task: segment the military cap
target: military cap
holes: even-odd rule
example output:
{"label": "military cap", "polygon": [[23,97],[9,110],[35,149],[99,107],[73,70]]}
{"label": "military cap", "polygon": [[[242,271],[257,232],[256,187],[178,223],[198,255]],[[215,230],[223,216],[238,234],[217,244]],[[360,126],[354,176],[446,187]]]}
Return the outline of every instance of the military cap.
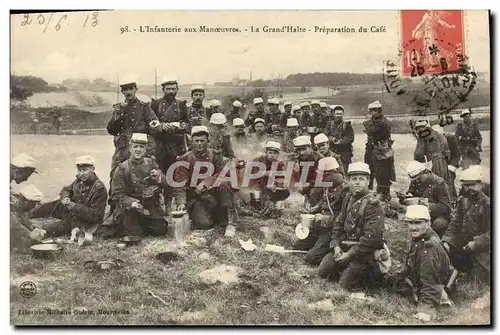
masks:
{"label": "military cap", "polygon": [[254,98],[253,102],[254,106],[256,104],[262,103],[264,102],[262,98],[260,97],[256,97],[258,98]]}
{"label": "military cap", "polygon": [[320,133],[314,137],[314,144],[325,143],[325,142],[329,142],[329,138],[323,133]]}
{"label": "military cap", "polygon": [[173,76],[167,76],[163,78],[160,85],[163,86],[171,84],[178,84],[177,78]]}
{"label": "military cap", "polygon": [[298,120],[295,118],[288,118],[287,121],[286,127],[298,127],[299,125]]}
{"label": "military cap", "polygon": [[234,118],[232,123],[234,127],[235,126],[244,126],[244,120],[241,118]]}
{"label": "military cap", "polygon": [[79,166],[80,165],[88,165],[95,166],[95,160],[93,156],[89,155],[85,155],[78,157],[75,161],[75,165]]}
{"label": "military cap", "polygon": [[11,162],[12,165],[19,168],[31,168],[35,169],[35,162],[34,158],[30,156],[25,153],[20,153],[13,158]]}
{"label": "military cap", "polygon": [[416,128],[421,127],[429,127],[430,125],[429,121],[426,119],[418,119],[420,120],[416,120],[414,127]]}
{"label": "military cap", "polygon": [[293,104],[289,101],[285,101],[284,104],[284,106],[292,105]]}
{"label": "military cap", "polygon": [[242,103],[240,101],[236,100],[232,103],[232,106],[239,108],[243,107],[242,106]]}
{"label": "military cap", "polygon": [[195,136],[194,135],[203,133],[207,135],[209,135],[209,131],[207,127],[205,126],[193,126],[192,130],[191,131],[191,136]]}
{"label": "military cap", "polygon": [[439,125],[435,125],[431,127],[433,130],[440,134],[444,134],[444,132],[443,128]]}
{"label": "military cap", "polygon": [[25,186],[20,190],[20,194],[26,199],[32,201],[39,202],[43,199],[43,195],[41,191],[33,185],[30,184]]}
{"label": "military cap", "polygon": [[136,80],[133,76],[124,76],[121,80],[120,78],[120,83],[119,83],[121,88],[126,88],[130,87],[137,86],[135,79]]}
{"label": "military cap", "polygon": [[300,136],[299,136],[293,140],[293,143],[294,147],[311,146],[311,143],[310,136],[304,135]]}
{"label": "military cap", "polygon": [[205,87],[201,85],[193,85],[191,88],[191,93],[195,92],[196,91],[206,92],[205,91]]}
{"label": "military cap", "polygon": [[472,165],[468,168],[464,170],[463,170],[461,174],[460,175],[460,181],[463,182],[479,182],[483,180],[482,170],[480,165]]}
{"label": "military cap", "polygon": [[422,163],[414,160],[409,162],[406,168],[406,171],[408,175],[410,178],[414,178],[427,169],[427,167]]}
{"label": "military cap", "polygon": [[301,108],[304,107],[310,106],[309,102],[305,101],[303,102],[301,102],[300,105]]}
{"label": "military cap", "polygon": [[320,102],[320,107],[323,108],[327,107],[327,106],[326,102]]}
{"label": "military cap", "polygon": [[311,103],[311,105],[320,105],[320,101],[318,100],[312,100]]}
{"label": "military cap", "polygon": [[266,150],[267,149],[271,149],[279,151],[281,150],[281,144],[279,142],[273,141],[267,141],[265,145]]}
{"label": "military cap", "polygon": [[227,123],[227,121],[226,116],[222,113],[216,113],[212,114],[210,119],[210,123],[216,125],[223,125]]}
{"label": "military cap", "polygon": [[292,108],[292,112],[298,111],[301,110],[301,106],[299,105],[293,105]]}
{"label": "military cap", "polygon": [[469,109],[463,109],[462,111],[461,109],[460,117],[463,117],[467,115],[471,114],[471,110]]}
{"label": "military cap", "polygon": [[330,108],[334,111],[338,109],[342,109],[340,110],[344,111],[344,107],[341,105],[331,105]]}
{"label": "military cap", "polygon": [[141,133],[133,133],[130,142],[132,143],[147,144],[148,142],[147,134]]}
{"label": "military cap", "polygon": [[361,162],[355,162],[348,165],[348,175],[361,174],[371,175],[370,174],[370,169],[368,164]]}
{"label": "military cap", "polygon": [[268,100],[268,104],[273,105],[279,105],[279,100],[276,98],[272,98]]}
{"label": "military cap", "polygon": [[381,103],[377,100],[378,101],[375,101],[369,104],[368,107],[369,111],[371,109],[377,109],[382,108],[382,107]]}
{"label": "military cap", "polygon": [[221,106],[221,101],[217,99],[214,99],[210,101],[210,106],[213,107]]}
{"label": "military cap", "polygon": [[339,165],[337,161],[334,157],[327,157],[320,159],[318,163],[318,170],[323,171],[331,171],[339,168]]}
{"label": "military cap", "polygon": [[265,124],[265,120],[261,118],[257,118],[254,120],[254,124],[261,123]]}
{"label": "military cap", "polygon": [[429,209],[427,206],[423,205],[408,205],[406,213],[404,219],[406,221],[425,220],[430,221],[430,216]]}

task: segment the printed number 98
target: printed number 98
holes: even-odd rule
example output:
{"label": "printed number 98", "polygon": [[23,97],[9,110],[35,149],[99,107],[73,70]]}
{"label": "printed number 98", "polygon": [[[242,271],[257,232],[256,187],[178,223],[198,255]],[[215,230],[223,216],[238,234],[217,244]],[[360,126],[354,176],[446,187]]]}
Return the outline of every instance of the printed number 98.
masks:
{"label": "printed number 98", "polygon": [[126,26],[121,28],[120,27],[121,34],[126,33],[124,32],[129,32],[128,26]]}

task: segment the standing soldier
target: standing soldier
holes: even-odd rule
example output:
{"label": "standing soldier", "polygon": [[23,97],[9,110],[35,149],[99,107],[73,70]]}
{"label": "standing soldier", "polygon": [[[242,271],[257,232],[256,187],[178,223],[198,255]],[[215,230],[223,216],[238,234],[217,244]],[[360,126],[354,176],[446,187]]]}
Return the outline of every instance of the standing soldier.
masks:
{"label": "standing soldier", "polygon": [[395,177],[394,154],[392,149],[391,130],[391,126],[389,122],[383,115],[382,110],[382,106],[378,100],[368,105],[368,109],[371,113],[371,119],[363,123],[367,136],[366,157],[367,155],[374,169],[374,173],[377,184],[377,191],[382,201],[390,202],[390,189],[391,181],[396,181]]}
{"label": "standing soldier", "polygon": [[201,125],[206,123],[208,113],[208,109],[203,106],[203,102],[205,97],[205,88],[201,85],[195,85],[191,87],[191,93],[192,103],[189,109],[189,122],[191,127],[197,125]]}
{"label": "standing soldier", "polygon": [[280,125],[281,118],[281,114],[279,108],[279,102],[277,98],[273,98],[268,100],[268,104],[270,109],[270,111],[265,114],[265,118],[264,119],[267,127],[266,131],[268,134],[272,134],[275,131],[279,129]]}
{"label": "standing soldier", "polygon": [[456,128],[455,136],[458,141],[458,143],[462,160],[461,164],[463,168],[467,168],[470,165],[477,165],[481,163],[480,153],[482,150],[481,146],[482,144],[482,137],[479,130],[476,122],[472,122],[471,117],[471,113],[470,109],[468,110],[463,110],[461,114],[461,118],[463,118],[463,123],[459,123]]}
{"label": "standing soldier", "polygon": [[[166,78],[161,84],[164,96],[152,103],[152,108],[160,123],[159,132],[155,133],[156,145],[156,159],[161,171],[165,174],[170,166],[176,161],[177,157],[181,155],[187,151],[188,144],[187,135],[189,119],[188,114],[187,102],[175,99],[178,92],[178,81],[174,78]],[[172,199],[172,191],[170,187],[165,187],[164,192],[166,210],[170,211]],[[200,90],[195,90],[196,94]]]}
{"label": "standing soldier", "polygon": [[255,120],[258,118],[264,120],[265,116],[265,112],[264,103],[263,99],[260,97],[256,97],[258,98],[254,98],[253,103],[256,109],[249,112],[249,116],[248,114],[246,121],[245,119],[245,126],[250,128],[249,129],[249,134],[255,133]]}
{"label": "standing soldier", "polygon": [[335,158],[339,165],[339,172],[343,175],[345,175],[345,171],[343,167],[342,162],[341,156],[334,152],[330,149],[330,142],[328,138],[324,133],[320,133],[314,137],[314,143],[316,151],[320,153],[323,157],[331,157]]}
{"label": "standing soldier", "polygon": [[227,114],[227,119],[230,124],[232,124],[234,119],[237,118],[241,118],[241,110],[242,104],[240,101],[236,100],[232,103],[232,109],[228,115]]}
{"label": "standing soldier", "polygon": [[221,101],[217,99],[214,99],[210,101],[210,105],[208,110],[207,119],[208,121],[213,113],[223,113],[221,110],[221,105],[222,105]]}
{"label": "standing soldier", "polygon": [[[302,109],[300,105],[293,105],[292,108],[292,117],[296,118],[297,119],[299,123],[299,127],[303,127],[301,123],[300,123],[302,119]],[[301,130],[302,132],[302,129]]]}
{"label": "standing soldier", "polygon": [[164,218],[166,214],[161,205],[159,196],[161,189],[167,186],[166,176],[159,170],[154,158],[146,157],[147,135],[139,133],[134,133],[131,138],[129,148],[131,153],[130,157],[116,168],[112,182],[112,197],[117,206],[115,213],[115,222],[119,228],[119,235],[148,236],[146,235],[159,236],[165,235],[167,231],[167,223]]}
{"label": "standing soldier", "polygon": [[[308,103],[307,105],[303,104],[302,122],[302,126],[307,127],[314,127],[324,129],[324,125],[322,128],[322,121],[320,109],[320,102],[317,100],[312,100],[310,107]],[[312,109],[310,108],[311,105]]]}
{"label": "standing soldier", "polygon": [[245,131],[244,120],[241,118],[234,118],[232,122],[233,128],[233,133],[232,135],[236,143],[241,145],[242,144],[246,144],[247,140]]}
{"label": "standing soldier", "polygon": [[344,107],[339,105],[333,107],[333,111],[334,117],[333,121],[329,123],[325,129],[325,134],[330,138],[332,150],[336,153],[340,155],[344,171],[346,171],[351,161],[353,154],[353,149],[352,144],[354,141],[354,132],[350,121],[343,121],[344,111]]}
{"label": "standing soldier", "polygon": [[448,159],[450,154],[446,138],[441,134],[430,128],[429,121],[424,119],[420,119],[415,122],[415,131],[418,138],[416,147],[414,153],[414,160],[424,163],[427,162],[432,162],[432,172],[443,179],[447,182],[449,181],[448,164]]}
{"label": "standing soldier", "polygon": [[286,127],[287,119],[291,118],[293,117],[292,112],[292,103],[288,101],[284,102],[284,111],[281,115],[280,125],[283,129],[284,128]]}
{"label": "standing soldier", "polygon": [[349,291],[365,286],[381,283],[381,273],[375,257],[375,252],[384,249],[383,235],[384,227],[384,212],[381,202],[369,192],[368,187],[370,171],[368,165],[360,162],[349,164],[348,177],[352,192],[344,198],[340,215],[330,219],[334,221],[330,246],[330,251],[322,260],[319,266],[319,276],[323,278],[333,277],[334,280],[339,279],[340,286]]}
{"label": "standing soldier", "polygon": [[[121,163],[129,159],[130,153],[128,146],[133,133],[142,133],[147,134],[148,144],[148,155],[153,156],[155,152],[155,140],[150,136],[158,132],[162,129],[156,115],[151,108],[149,103],[140,101],[136,96],[137,88],[135,81],[131,80],[125,80],[120,85],[121,91],[125,98],[125,102],[113,105],[114,110],[113,115],[107,126],[107,130],[109,134],[114,136],[115,151],[112,159],[110,175],[110,187],[109,194],[112,195],[112,181],[115,169]],[[114,211],[115,205],[110,197],[110,203],[111,207],[110,214]]]}
{"label": "standing soldier", "polygon": [[445,249],[449,252],[452,263],[455,268],[460,271],[465,271],[479,275],[479,277],[489,278],[490,268],[490,246],[491,204],[490,199],[481,191],[482,187],[482,174],[480,165],[473,165],[462,172],[460,180],[464,189],[464,194],[458,198],[457,207],[453,214],[452,220],[442,239]]}
{"label": "standing soldier", "polygon": [[450,195],[453,201],[456,201],[457,197],[457,193],[455,185],[456,171],[459,166],[460,157],[460,153],[456,139],[454,135],[455,134],[445,133],[442,127],[438,125],[435,125],[431,128],[438,133],[444,135],[447,141],[448,146],[450,153],[447,163],[448,163],[448,172],[449,178],[448,183],[450,190]]}

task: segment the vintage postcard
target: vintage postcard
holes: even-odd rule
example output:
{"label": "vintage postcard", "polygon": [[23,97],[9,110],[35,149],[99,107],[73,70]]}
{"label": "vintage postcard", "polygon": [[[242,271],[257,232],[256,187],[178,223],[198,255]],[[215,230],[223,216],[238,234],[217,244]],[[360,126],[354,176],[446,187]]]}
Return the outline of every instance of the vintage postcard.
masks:
{"label": "vintage postcard", "polygon": [[10,130],[10,318],[14,326],[71,325],[332,325],[491,325],[490,282],[491,167],[490,16],[489,11],[429,10],[376,11],[112,11],[35,12],[11,13]]}

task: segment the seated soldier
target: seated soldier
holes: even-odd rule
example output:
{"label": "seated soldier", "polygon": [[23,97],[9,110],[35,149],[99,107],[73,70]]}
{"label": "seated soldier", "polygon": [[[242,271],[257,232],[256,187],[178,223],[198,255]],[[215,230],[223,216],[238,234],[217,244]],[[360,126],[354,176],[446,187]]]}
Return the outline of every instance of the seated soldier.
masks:
{"label": "seated soldier", "polygon": [[[278,201],[282,201],[289,197],[290,193],[289,190],[282,185],[283,176],[275,175],[275,182],[271,185],[269,185],[269,177],[274,167],[278,171],[285,171],[285,166],[284,162],[278,159],[281,149],[281,144],[274,141],[268,141],[265,146],[265,153],[253,159],[252,162],[260,162],[266,165],[266,173],[260,178],[251,180],[250,187],[259,191],[260,191],[260,204],[259,208],[253,208],[259,211],[258,215],[265,217],[276,217],[279,213],[276,209],[276,204]],[[252,167],[252,174],[256,174],[258,167]],[[272,166],[274,162],[276,166]]]}
{"label": "seated soldier", "polygon": [[129,235],[136,236],[161,236],[166,234],[167,230],[167,223],[165,220],[166,213],[160,202],[160,193],[167,185],[165,176],[159,169],[159,167],[154,158],[150,158],[146,156],[147,144],[147,137],[145,134],[133,133],[129,146],[130,158],[118,165],[112,180],[112,190],[111,199],[116,205],[116,210],[114,214],[114,223],[117,229],[118,235],[125,236]]}
{"label": "seated soldier", "polygon": [[247,139],[246,137],[244,121],[243,119],[238,117],[233,119],[233,126],[234,130],[232,135],[236,144],[246,144]]}
{"label": "seated soldier", "polygon": [[[431,228],[431,216],[427,207],[423,205],[409,205],[407,209],[404,220],[408,225],[411,235],[410,248],[406,257],[406,265],[403,271],[404,283],[409,289],[403,291],[412,297],[417,305],[417,313],[424,313],[431,317],[435,316],[435,308],[441,305],[452,305],[451,301],[448,297],[446,286],[449,280],[453,270],[450,260],[438,236]],[[418,319],[423,316],[417,314]]]}
{"label": "seated soldier", "polygon": [[323,187],[315,186],[311,192],[309,203],[306,203],[306,211],[311,214],[316,214],[312,227],[309,227],[309,234],[306,238],[297,240],[294,245],[293,249],[298,250],[304,250],[308,251],[305,259],[306,263],[313,265],[318,265],[326,254],[329,252],[333,219],[339,215],[343,199],[349,191],[349,187],[343,176],[339,171],[340,167],[336,159],[332,157],[321,158],[318,164],[318,173],[322,173],[322,182],[332,184],[328,187]]}
{"label": "seated soldier", "polygon": [[464,194],[458,198],[457,205],[448,228],[442,238],[445,249],[449,252],[453,266],[458,270],[473,273],[489,281],[490,267],[490,244],[491,206],[490,199],[481,191],[482,185],[482,174],[480,165],[470,166],[470,167],[462,172],[460,179],[464,190]]}
{"label": "seated soldier", "polygon": [[[323,156],[312,149],[312,145],[310,137],[306,135],[302,135],[293,140],[294,147],[296,154],[294,159],[295,163],[293,178],[294,182],[299,182],[298,188],[298,192],[305,197],[305,203],[309,203],[309,198],[316,176],[317,165],[319,161]],[[305,186],[301,184],[305,182]]]}
{"label": "seated soldier", "polygon": [[[218,175],[223,169],[225,164],[221,156],[214,153],[213,149],[208,148],[209,129],[204,126],[196,126],[192,128],[191,134],[193,145],[193,150],[189,151],[178,159],[181,161],[187,162],[190,167],[182,166],[177,167],[174,172],[174,181],[183,186],[174,187],[174,198],[175,196],[178,211],[183,211],[187,209],[188,214],[196,229],[209,229],[217,225],[224,227],[228,225],[228,210],[232,202],[230,189],[227,185],[223,183],[218,187],[212,187],[217,179]],[[207,168],[202,162],[207,162],[212,164],[214,168],[213,173],[209,176],[202,176],[207,173]],[[200,175],[206,179],[200,180]],[[193,178],[197,180],[192,181]]]}
{"label": "seated soldier", "polygon": [[60,200],[45,203],[30,211],[29,216],[33,218],[49,217],[50,216],[61,219],[63,221],[52,223],[48,223],[42,227],[46,232],[45,237],[53,237],[66,235],[70,234],[74,228],[78,228],[84,231],[94,233],[103,221],[105,208],[107,203],[107,190],[105,186],[95,173],[95,161],[93,157],[89,155],[84,155],[76,159],[75,164],[77,168],[76,179],[70,185],[63,187],[59,196]]}
{"label": "seated soldier", "polygon": [[452,209],[451,199],[447,182],[427,169],[425,165],[416,161],[411,161],[407,167],[407,174],[411,180],[410,185],[406,194],[407,197],[418,197],[422,199],[426,198],[428,203],[422,203],[429,207],[432,222],[431,227],[441,237],[448,226]]}
{"label": "seated soldier", "polygon": [[21,153],[13,158],[10,165],[10,182],[14,181],[19,184],[25,181],[34,173],[36,173],[35,160],[30,156],[24,153]]}
{"label": "seated soldier", "polygon": [[375,256],[375,252],[384,248],[383,236],[384,224],[384,214],[382,205],[379,199],[370,193],[368,188],[370,172],[368,164],[357,162],[349,165],[348,176],[351,192],[344,198],[340,215],[335,218],[330,245],[330,252],[324,257],[319,266],[319,276],[323,278],[331,277],[339,280],[340,286],[349,291],[365,286],[374,286],[381,283],[381,272]]}
{"label": "seated soldier", "polygon": [[332,157],[336,159],[339,164],[339,168],[338,169],[341,174],[345,175],[345,172],[343,168],[343,165],[341,157],[339,154],[333,152],[330,147],[330,141],[328,137],[323,133],[320,133],[314,137],[314,143],[316,151],[320,153],[323,157]]}

